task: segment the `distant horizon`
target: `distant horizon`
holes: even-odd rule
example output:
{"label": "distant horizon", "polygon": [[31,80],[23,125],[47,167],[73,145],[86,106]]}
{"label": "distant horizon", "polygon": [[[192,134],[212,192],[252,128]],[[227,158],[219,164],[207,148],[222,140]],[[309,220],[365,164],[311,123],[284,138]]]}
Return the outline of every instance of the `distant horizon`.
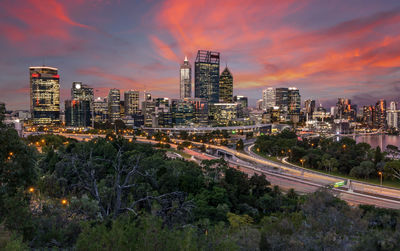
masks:
{"label": "distant horizon", "polygon": [[179,67],[186,55],[193,68],[197,50],[213,50],[221,53],[220,73],[227,64],[234,78],[234,95],[248,96],[251,107],[262,97],[262,90],[269,87],[283,87],[296,86],[300,91],[303,107],[305,99],[312,99],[327,108],[335,104],[338,98],[348,98],[360,107],[375,104],[378,99],[386,99],[387,105],[392,101],[400,102],[400,4],[396,1],[377,1],[367,0],[324,2],[314,0],[273,2],[263,1],[188,1],[168,0],[159,2],[153,1],[137,1],[23,0],[0,2],[0,49],[2,53],[0,64],[3,73],[0,77],[0,101],[5,102],[8,110],[29,110],[29,66],[42,65],[59,68],[61,104],[69,98],[72,81],[82,82],[94,88],[96,97],[104,97],[112,87],[123,91],[131,89],[150,92],[155,97],[179,98]]}

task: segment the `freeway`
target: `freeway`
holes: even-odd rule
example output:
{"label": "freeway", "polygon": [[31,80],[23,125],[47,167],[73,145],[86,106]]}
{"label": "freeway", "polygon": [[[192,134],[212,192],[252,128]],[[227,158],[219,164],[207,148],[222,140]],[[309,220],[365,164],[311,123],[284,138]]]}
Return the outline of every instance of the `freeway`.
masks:
{"label": "freeway", "polygon": [[[302,193],[308,193],[313,192],[320,188],[339,181],[343,181],[343,178],[333,176],[313,171],[296,166],[289,163],[281,163],[268,160],[259,156],[251,151],[252,145],[245,146],[245,153],[237,151],[227,147],[196,142],[190,142],[194,145],[204,145],[209,148],[227,153],[239,159],[235,161],[228,160],[229,164],[241,170],[250,175],[254,173],[265,175],[271,184],[280,186],[284,190],[292,188],[296,191]],[[339,189],[336,188],[332,189],[339,197],[351,204],[368,204],[388,208],[400,209],[400,190],[386,187],[382,187],[360,182],[352,181],[352,190],[347,187]],[[96,137],[105,137],[102,135],[67,134],[59,133],[64,136],[87,141]],[[198,159],[211,159],[217,157],[195,151],[188,149],[184,151]],[[147,139],[143,137],[136,137],[136,141],[147,143],[159,143],[156,141]],[[170,144],[174,149],[178,146],[175,144]],[[183,140],[175,140],[179,143]],[[132,136],[125,136],[128,138],[132,138]]]}

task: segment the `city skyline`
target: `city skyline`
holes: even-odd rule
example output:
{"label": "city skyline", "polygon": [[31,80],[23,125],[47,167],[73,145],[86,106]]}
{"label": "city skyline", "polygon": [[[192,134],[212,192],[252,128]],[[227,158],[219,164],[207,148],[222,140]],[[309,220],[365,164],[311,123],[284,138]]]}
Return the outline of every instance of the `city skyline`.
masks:
{"label": "city skyline", "polygon": [[[248,96],[250,105],[262,97],[262,90],[271,87],[295,86],[302,90],[302,100],[311,98],[327,107],[335,104],[338,96],[348,98],[360,106],[371,104],[382,98],[388,101],[398,101],[400,68],[399,35],[400,5],[393,1],[364,1],[325,3],[313,1],[269,3],[264,1],[243,3],[232,1],[228,4],[220,2],[187,2],[173,1],[133,3],[121,1],[115,2],[91,1],[29,1],[5,1],[0,4],[1,26],[0,48],[2,52],[0,64],[5,73],[0,78],[0,100],[6,103],[9,109],[29,109],[29,80],[27,72],[28,67],[43,64],[58,68],[60,77],[61,104],[68,99],[72,82],[79,81],[97,90],[95,96],[107,96],[109,88],[118,88],[122,92],[132,89],[151,92],[155,97],[179,98],[179,77],[177,73],[179,66],[186,55],[193,67],[197,50],[217,51],[221,53],[221,67],[227,63],[235,78],[234,95]],[[103,19],[105,11],[111,15]],[[196,19],[205,14],[201,20]]]}

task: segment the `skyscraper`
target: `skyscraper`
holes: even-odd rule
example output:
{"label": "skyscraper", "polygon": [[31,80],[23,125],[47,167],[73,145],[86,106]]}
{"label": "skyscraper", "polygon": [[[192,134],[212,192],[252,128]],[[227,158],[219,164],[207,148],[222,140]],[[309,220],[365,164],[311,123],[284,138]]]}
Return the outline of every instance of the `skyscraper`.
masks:
{"label": "skyscraper", "polygon": [[299,89],[295,87],[289,87],[288,90],[288,111],[290,115],[298,115],[300,114],[301,104],[301,97],[299,91]]}
{"label": "skyscraper", "polygon": [[93,109],[93,88],[91,88],[86,85],[82,84],[82,82],[73,82],[71,90],[71,100],[65,100],[65,121],[67,126],[82,127],[86,127],[90,126],[90,122]]}
{"label": "skyscraper", "polygon": [[94,100],[93,108],[94,112],[94,121],[97,122],[104,122],[108,120],[108,103],[106,98],[103,98],[99,97]]}
{"label": "skyscraper", "polygon": [[354,121],[356,120],[357,112],[357,106],[353,104],[351,104],[351,100],[346,98],[338,98],[338,101],[336,106],[337,108],[336,118],[343,119],[347,119],[350,121]]}
{"label": "skyscraper", "polygon": [[279,106],[280,110],[284,112],[287,112],[288,110],[288,92],[289,92],[288,88],[276,88],[275,91],[275,98],[276,106]]}
{"label": "skyscraper", "polygon": [[128,116],[132,116],[139,113],[139,91],[133,90],[128,90],[130,91],[125,91],[124,94],[125,115]]}
{"label": "skyscraper", "polygon": [[108,105],[109,121],[113,123],[116,120],[120,119],[120,90],[118,89],[110,89],[108,97]]}
{"label": "skyscraper", "polygon": [[313,114],[315,110],[315,100],[314,100],[309,99],[305,101],[305,111],[306,121],[312,120],[313,118]]}
{"label": "skyscraper", "polygon": [[231,73],[227,67],[226,67],[222,73],[221,74],[219,80],[219,102],[224,103],[232,103],[233,101],[233,77]]}
{"label": "skyscraper", "polygon": [[143,119],[144,121],[144,126],[147,127],[152,127],[154,123],[153,118],[155,118],[155,103],[156,102],[152,101],[151,94],[146,92],[145,92],[144,96],[144,100],[142,103],[142,113],[144,117]]}
{"label": "skyscraper", "polygon": [[65,122],[66,126],[79,127],[86,127],[90,126],[91,113],[90,112],[90,102],[89,100],[79,99],[74,99],[72,100],[66,100],[65,103]]}
{"label": "skyscraper", "polygon": [[400,123],[399,117],[400,113],[397,107],[397,103],[393,101],[390,103],[389,109],[387,111],[387,124],[389,129],[399,129],[399,121]]}
{"label": "skyscraper", "polygon": [[92,102],[93,102],[94,99],[93,88],[90,87],[85,84],[82,84],[82,82],[74,82],[72,83],[71,94],[71,99],[80,100],[86,100]]}
{"label": "skyscraper", "polygon": [[190,98],[192,94],[192,81],[191,66],[186,56],[183,63],[180,67],[180,98],[182,99],[186,98]]}
{"label": "skyscraper", "polygon": [[60,122],[60,88],[58,70],[57,68],[42,66],[37,67],[29,67],[30,75],[30,108],[32,119],[34,124],[51,124]]}
{"label": "skyscraper", "polygon": [[381,129],[385,129],[387,124],[386,123],[386,100],[382,99],[378,101],[375,106],[375,116],[376,116],[374,121],[375,123],[375,127]]}
{"label": "skyscraper", "polygon": [[263,89],[262,104],[262,109],[266,110],[272,107],[276,106],[276,89],[271,87],[268,88],[264,90]]}
{"label": "skyscraper", "polygon": [[211,51],[199,50],[196,58],[195,65],[195,98],[202,98],[206,99],[210,103],[219,103],[219,75],[220,57],[220,53]]}

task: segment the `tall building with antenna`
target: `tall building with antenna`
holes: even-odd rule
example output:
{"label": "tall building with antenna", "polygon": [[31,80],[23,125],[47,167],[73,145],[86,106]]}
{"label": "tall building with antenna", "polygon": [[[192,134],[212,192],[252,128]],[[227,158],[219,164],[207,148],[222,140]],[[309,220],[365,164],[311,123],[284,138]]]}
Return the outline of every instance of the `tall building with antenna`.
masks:
{"label": "tall building with antenna", "polygon": [[186,56],[183,63],[180,67],[180,99],[189,98],[191,98],[192,94],[192,79],[191,66]]}

